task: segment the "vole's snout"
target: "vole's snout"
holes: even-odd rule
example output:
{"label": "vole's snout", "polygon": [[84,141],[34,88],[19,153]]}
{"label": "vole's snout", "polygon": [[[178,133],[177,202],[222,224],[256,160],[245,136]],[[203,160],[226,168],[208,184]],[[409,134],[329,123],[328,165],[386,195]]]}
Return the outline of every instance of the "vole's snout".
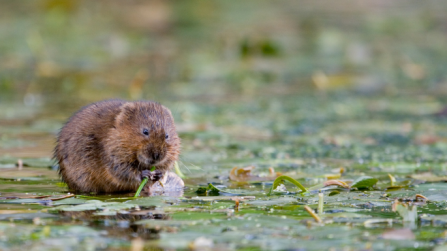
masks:
{"label": "vole's snout", "polygon": [[152,154],[152,159],[155,161],[159,161],[160,159],[160,155],[161,157],[160,153],[156,153],[158,152]]}
{"label": "vole's snout", "polygon": [[164,160],[166,156],[166,152],[161,149],[158,151],[154,151],[152,154],[152,158],[154,162],[163,162],[163,160]]}
{"label": "vole's snout", "polygon": [[138,157],[139,161],[145,165],[149,166],[156,165],[163,161],[163,158],[164,160],[166,154],[165,153],[162,149],[153,149],[155,148],[151,145],[150,145],[139,154]]}

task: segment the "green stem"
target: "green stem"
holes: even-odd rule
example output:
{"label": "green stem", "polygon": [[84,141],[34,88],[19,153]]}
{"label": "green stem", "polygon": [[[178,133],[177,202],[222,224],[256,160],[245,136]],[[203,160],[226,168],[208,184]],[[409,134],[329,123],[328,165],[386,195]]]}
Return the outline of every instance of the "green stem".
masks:
{"label": "green stem", "polygon": [[304,186],[294,179],[288,176],[284,176],[284,175],[276,178],[268,194],[268,195],[272,195],[271,194],[276,187],[281,184],[282,184],[283,180],[286,180],[290,182],[296,186],[301,189],[302,192],[308,192],[308,188],[307,190]]}
{"label": "green stem", "polygon": [[177,161],[175,161],[174,166],[175,173],[181,178],[183,179],[187,177],[181,172]]}
{"label": "green stem", "polygon": [[320,192],[318,195],[319,200],[318,205],[318,214],[322,215],[324,211],[324,194]]}
{"label": "green stem", "polygon": [[134,197],[139,197],[140,194],[142,190],[147,183],[148,181],[148,177],[145,177],[142,181],[137,191],[138,192],[136,192]]}

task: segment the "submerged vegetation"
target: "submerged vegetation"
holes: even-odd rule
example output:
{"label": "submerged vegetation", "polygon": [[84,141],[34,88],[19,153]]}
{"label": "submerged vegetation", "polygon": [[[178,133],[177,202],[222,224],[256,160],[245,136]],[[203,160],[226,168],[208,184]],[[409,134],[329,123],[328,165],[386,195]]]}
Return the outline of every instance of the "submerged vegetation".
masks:
{"label": "submerged vegetation", "polygon": [[[447,4],[436,1],[337,1],[337,5],[329,1],[172,1],[76,1],[41,0],[37,1],[4,1],[0,10],[1,55],[0,66],[0,250],[329,250],[445,250],[447,243],[447,129],[446,89],[447,39],[445,32]],[[182,142],[182,155],[175,172],[184,179],[186,187],[183,193],[162,192],[158,195],[149,197],[126,194],[71,194],[60,180],[51,157],[56,135],[66,119],[83,105],[105,98],[149,99],[158,101],[172,110]]]}

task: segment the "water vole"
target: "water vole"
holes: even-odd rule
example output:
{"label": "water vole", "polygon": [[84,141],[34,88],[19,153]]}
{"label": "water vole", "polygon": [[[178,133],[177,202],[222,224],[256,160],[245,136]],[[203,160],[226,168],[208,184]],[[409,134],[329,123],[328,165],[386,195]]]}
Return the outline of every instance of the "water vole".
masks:
{"label": "water vole", "polygon": [[[54,157],[59,164],[59,173],[71,191],[104,193],[121,192],[131,192],[136,191],[141,182],[142,177],[146,176],[150,177],[147,188],[162,177],[172,168],[180,153],[180,139],[177,135],[172,115],[170,110],[156,102],[146,101],[129,102],[121,100],[107,100],[88,105],[73,115],[59,133],[54,153]],[[149,171],[153,166],[157,169],[153,172]]]}

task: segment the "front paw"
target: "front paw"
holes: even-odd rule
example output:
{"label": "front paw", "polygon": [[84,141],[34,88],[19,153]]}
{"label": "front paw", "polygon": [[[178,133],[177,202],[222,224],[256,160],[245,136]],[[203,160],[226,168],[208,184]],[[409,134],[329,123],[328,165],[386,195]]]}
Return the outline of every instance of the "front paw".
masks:
{"label": "front paw", "polygon": [[150,180],[154,182],[158,181],[163,177],[163,173],[159,170],[154,170],[156,171],[150,172],[150,175],[148,176]]}
{"label": "front paw", "polygon": [[145,178],[150,178],[151,174],[151,171],[149,170],[142,170],[141,173],[141,179],[143,180]]}

